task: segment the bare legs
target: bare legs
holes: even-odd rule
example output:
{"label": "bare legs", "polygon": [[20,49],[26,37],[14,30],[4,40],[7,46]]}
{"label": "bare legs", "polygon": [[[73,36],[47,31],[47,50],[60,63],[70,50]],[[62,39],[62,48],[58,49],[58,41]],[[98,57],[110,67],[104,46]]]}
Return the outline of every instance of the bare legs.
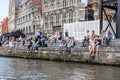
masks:
{"label": "bare legs", "polygon": [[89,46],[89,53],[92,57],[94,54],[95,48],[93,47],[95,46]]}

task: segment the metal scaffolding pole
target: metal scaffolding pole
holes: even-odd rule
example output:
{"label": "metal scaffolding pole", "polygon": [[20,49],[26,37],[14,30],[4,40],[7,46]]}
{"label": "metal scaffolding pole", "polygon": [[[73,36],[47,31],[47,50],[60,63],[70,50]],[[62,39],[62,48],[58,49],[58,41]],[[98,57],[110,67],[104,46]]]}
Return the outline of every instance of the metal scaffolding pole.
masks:
{"label": "metal scaffolding pole", "polygon": [[103,5],[103,0],[100,0],[100,14],[99,12],[100,16],[100,32],[103,28],[103,7],[102,3]]}
{"label": "metal scaffolding pole", "polygon": [[117,0],[117,21],[116,30],[117,38],[120,38],[120,0]]}
{"label": "metal scaffolding pole", "polygon": [[[109,26],[112,30],[116,38],[120,38],[120,0],[100,0],[100,30],[104,29],[103,28],[103,12],[104,10],[104,14],[106,17],[108,22],[108,26],[106,26],[105,32],[108,28]],[[112,17],[112,19],[110,18],[109,20],[109,14],[106,13],[105,8],[109,9],[110,11],[110,9],[115,11],[115,12]],[[115,26],[112,25],[112,21],[115,21],[116,23],[116,32],[114,29]]]}

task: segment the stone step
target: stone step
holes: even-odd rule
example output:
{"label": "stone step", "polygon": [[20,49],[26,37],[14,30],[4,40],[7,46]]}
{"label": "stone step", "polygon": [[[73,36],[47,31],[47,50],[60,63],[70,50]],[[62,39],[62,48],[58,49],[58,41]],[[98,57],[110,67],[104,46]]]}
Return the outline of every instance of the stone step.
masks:
{"label": "stone step", "polygon": [[120,47],[120,39],[112,39],[110,42],[110,46],[115,47]]}
{"label": "stone step", "polygon": [[[105,52],[103,51],[107,52],[106,51],[116,52],[120,52],[120,39],[112,39],[110,43],[110,47],[101,47],[100,49],[101,53],[102,51]],[[48,44],[48,45],[47,49],[46,47],[44,48],[42,48],[40,47],[41,50],[58,50],[59,48],[59,43],[55,44],[52,44],[54,45]],[[76,46],[73,48],[71,49],[74,51],[84,52],[88,52],[88,47],[81,47],[81,44],[80,46]],[[22,46],[16,46],[22,49],[27,49],[27,45],[26,47]]]}
{"label": "stone step", "polygon": [[[101,47],[99,51],[102,52],[120,52],[120,47]],[[72,48],[72,51],[79,52],[88,52],[88,47],[76,47]],[[41,48],[40,46],[39,50],[48,50],[46,51],[51,50],[49,51],[54,50],[58,50],[60,48],[58,47],[45,47]],[[64,49],[65,51],[65,48]]]}
{"label": "stone step", "polygon": [[[99,51],[104,52],[120,52],[120,47],[101,47]],[[73,51],[86,52],[88,52],[88,47],[77,47],[73,48]]]}

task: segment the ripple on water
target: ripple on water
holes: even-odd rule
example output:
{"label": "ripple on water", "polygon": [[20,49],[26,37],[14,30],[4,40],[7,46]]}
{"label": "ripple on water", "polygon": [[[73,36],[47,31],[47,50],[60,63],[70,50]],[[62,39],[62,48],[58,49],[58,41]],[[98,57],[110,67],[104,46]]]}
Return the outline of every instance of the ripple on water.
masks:
{"label": "ripple on water", "polygon": [[113,67],[97,66],[93,66],[81,64],[67,63],[51,62],[47,61],[35,60],[17,59],[7,58],[0,58],[0,80],[120,80],[120,68]]}

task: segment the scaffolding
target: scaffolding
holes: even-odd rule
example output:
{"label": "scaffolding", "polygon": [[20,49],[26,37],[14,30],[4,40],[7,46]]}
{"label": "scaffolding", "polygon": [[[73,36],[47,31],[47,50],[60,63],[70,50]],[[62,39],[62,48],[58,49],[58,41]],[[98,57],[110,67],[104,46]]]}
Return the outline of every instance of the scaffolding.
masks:
{"label": "scaffolding", "polygon": [[[108,25],[105,30],[105,31],[110,27],[112,30],[116,38],[120,38],[120,0],[100,0],[100,30],[104,29],[103,28],[103,14],[104,14],[109,24]],[[113,16],[109,17],[109,14],[107,14],[105,8],[110,9],[115,11],[115,12]],[[116,24],[116,32],[113,28],[115,27],[113,25],[112,27],[112,22],[113,20]]]}

